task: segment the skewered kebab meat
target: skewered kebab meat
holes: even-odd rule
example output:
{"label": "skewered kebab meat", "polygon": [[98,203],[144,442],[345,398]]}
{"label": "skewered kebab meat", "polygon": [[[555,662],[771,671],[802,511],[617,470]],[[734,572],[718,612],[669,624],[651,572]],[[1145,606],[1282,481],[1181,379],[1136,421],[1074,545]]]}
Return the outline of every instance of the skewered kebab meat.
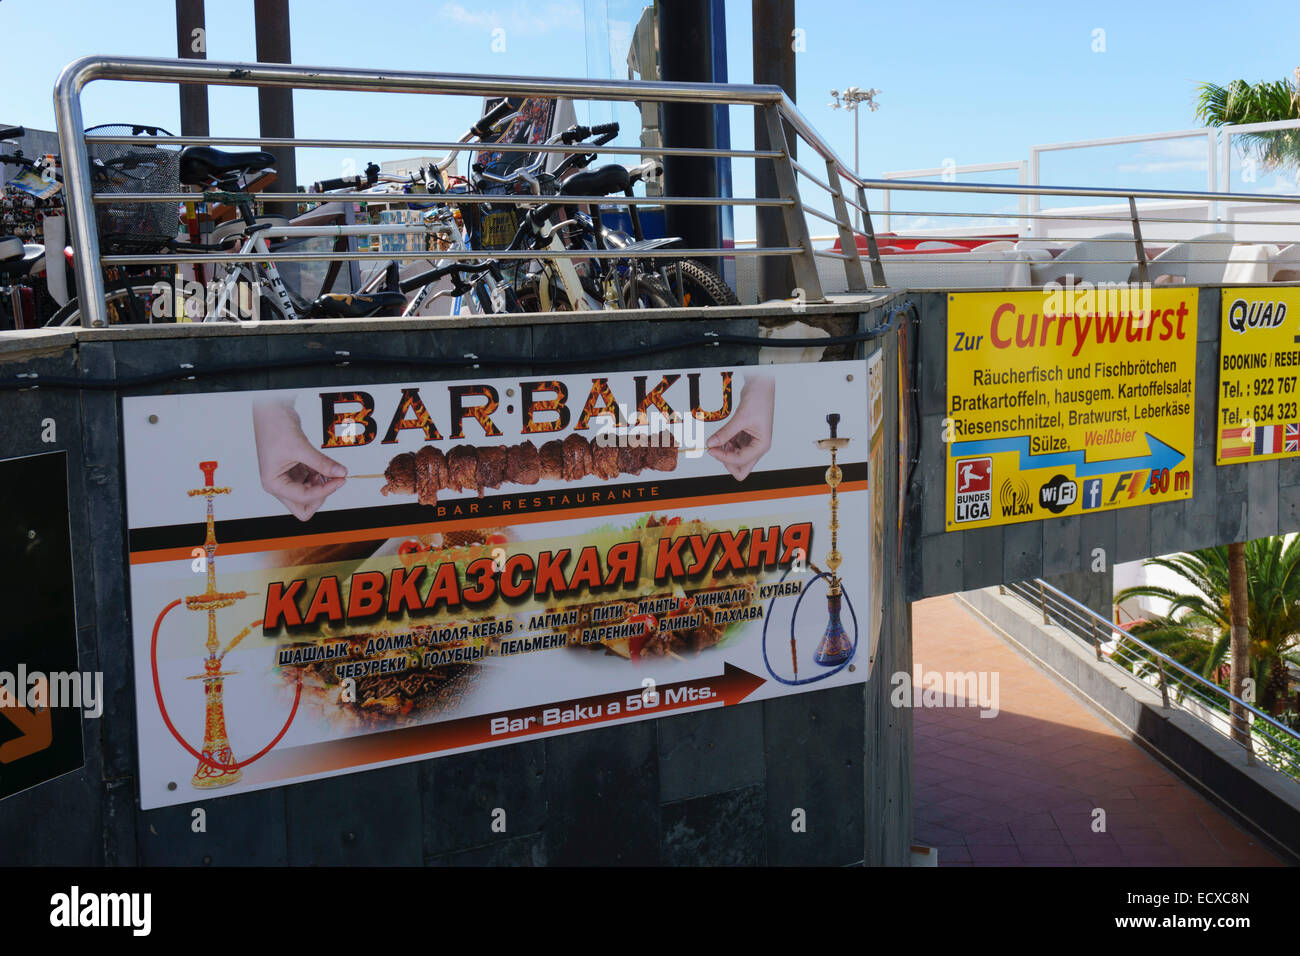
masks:
{"label": "skewered kebab meat", "polygon": [[610,481],[621,474],[638,475],[645,469],[669,472],[676,468],[680,450],[670,432],[663,431],[652,445],[606,445],[576,434],[544,443],[539,450],[530,440],[512,446],[488,446],[456,445],[446,453],[428,444],[415,452],[398,453],[384,471],[383,495],[416,495],[421,504],[436,504],[438,492],[475,490],[480,498],[486,489],[497,489],[505,482],[530,486],[544,480],[576,481],[591,476]]}

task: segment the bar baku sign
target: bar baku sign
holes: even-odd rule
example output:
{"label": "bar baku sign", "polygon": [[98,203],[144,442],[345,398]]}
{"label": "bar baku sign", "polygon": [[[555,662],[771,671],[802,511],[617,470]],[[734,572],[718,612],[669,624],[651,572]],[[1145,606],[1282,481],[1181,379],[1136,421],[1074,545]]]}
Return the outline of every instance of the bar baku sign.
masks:
{"label": "bar baku sign", "polygon": [[1221,312],[1220,363],[1217,416],[1216,464],[1225,465],[1300,455],[1300,329],[1300,290],[1277,287],[1260,289],[1223,289]]}
{"label": "bar baku sign", "polygon": [[146,809],[600,726],[865,681],[869,672],[869,534],[867,380],[865,361],[800,365],[631,372],[127,398],[123,403],[142,808]]}
{"label": "bar baku sign", "polygon": [[947,458],[946,529],[952,531],[1079,514],[1191,497],[1197,290],[1079,285],[1047,292],[954,294],[949,296],[947,354],[947,416],[944,423]]}

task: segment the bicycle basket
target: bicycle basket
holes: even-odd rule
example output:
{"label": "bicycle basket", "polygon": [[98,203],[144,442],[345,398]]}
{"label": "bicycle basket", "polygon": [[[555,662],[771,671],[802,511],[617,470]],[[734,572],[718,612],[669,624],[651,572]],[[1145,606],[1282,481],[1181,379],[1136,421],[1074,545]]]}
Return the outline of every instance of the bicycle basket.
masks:
{"label": "bicycle basket", "polygon": [[[87,144],[95,195],[162,193],[179,193],[179,146],[159,146],[148,141],[137,144]],[[176,204],[152,202],[123,202],[119,203],[95,204],[96,216],[101,243],[105,247],[156,245],[175,240],[179,224],[179,212]],[[105,124],[86,129],[86,135],[137,136],[172,136],[159,127],[123,124]]]}

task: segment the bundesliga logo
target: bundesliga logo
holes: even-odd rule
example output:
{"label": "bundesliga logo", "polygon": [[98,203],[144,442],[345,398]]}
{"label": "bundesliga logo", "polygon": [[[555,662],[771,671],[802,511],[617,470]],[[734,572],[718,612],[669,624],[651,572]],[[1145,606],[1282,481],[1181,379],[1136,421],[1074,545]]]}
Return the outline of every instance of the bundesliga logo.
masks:
{"label": "bundesliga logo", "polygon": [[956,465],[956,476],[954,517],[956,522],[965,522],[989,519],[991,515],[992,487],[992,457],[957,460]]}

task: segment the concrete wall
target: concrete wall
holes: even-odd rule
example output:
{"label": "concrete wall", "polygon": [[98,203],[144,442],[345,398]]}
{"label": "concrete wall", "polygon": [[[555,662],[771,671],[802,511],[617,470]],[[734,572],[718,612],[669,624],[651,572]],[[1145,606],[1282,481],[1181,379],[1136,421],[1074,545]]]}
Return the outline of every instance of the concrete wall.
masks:
{"label": "concrete wall", "polygon": [[[0,862],[7,864],[781,864],[906,863],[911,837],[910,718],[888,706],[888,674],[911,667],[910,628],[900,575],[887,572],[886,621],[872,682],[857,686],[595,730],[154,811],[139,811],[136,779],[135,693],[128,605],[119,396],[299,386],[358,380],[403,381],[464,377],[463,368],[353,366],[241,372],[124,391],[54,388],[0,392],[0,436],[6,457],[64,449],[69,453],[79,649],[82,669],[103,669],[108,700],[101,720],[83,720],[85,769],[0,802]],[[418,320],[398,324],[304,323],[288,332],[168,327],[41,336],[42,354],[30,351],[31,338],[0,340],[0,379],[23,373],[99,378],[138,375],[179,366],[317,356],[339,350],[399,357],[507,354],[536,357],[535,372],[548,370],[547,357],[591,352],[595,323],[564,320],[488,329]],[[599,335],[612,348],[646,346],[709,330],[756,336],[757,318],[678,321],[602,320]],[[664,351],[605,367],[638,368],[754,362],[756,346]],[[881,322],[883,299],[871,313],[838,320],[863,330]],[[493,807],[507,809],[508,832],[494,835],[489,826]],[[57,444],[41,443],[41,422],[51,416],[57,421]],[[191,832],[191,810],[207,809],[207,833]],[[896,440],[894,409],[887,401],[885,448]],[[807,833],[791,832],[791,810],[806,810]],[[886,395],[893,394],[895,360],[888,352]],[[899,561],[893,536],[888,535],[887,570]],[[483,367],[479,375],[518,374],[526,370]],[[884,501],[895,501],[892,469]],[[892,335],[866,347],[894,347]]]}
{"label": "concrete wall", "polygon": [[919,339],[920,359],[921,458],[909,491],[915,506],[913,528],[915,552],[908,580],[909,599],[975,589],[998,583],[1092,571],[1094,548],[1105,550],[1107,573],[1114,563],[1300,530],[1300,458],[1216,467],[1215,454],[1221,288],[1202,287],[1199,297],[1195,399],[1195,443],[1193,459],[1193,498],[1081,516],[1071,516],[997,527],[944,532],[945,450],[941,435],[946,403],[946,294],[928,293],[911,296],[921,302]]}

